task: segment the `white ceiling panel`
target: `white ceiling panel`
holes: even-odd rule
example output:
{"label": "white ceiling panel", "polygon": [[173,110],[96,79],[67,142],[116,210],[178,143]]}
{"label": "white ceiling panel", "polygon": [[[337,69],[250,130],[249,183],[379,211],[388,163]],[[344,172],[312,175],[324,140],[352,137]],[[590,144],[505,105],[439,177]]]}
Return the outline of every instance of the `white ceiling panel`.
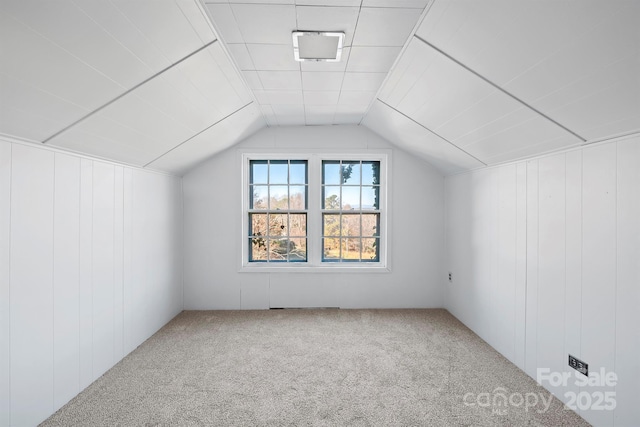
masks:
{"label": "white ceiling panel", "polygon": [[247,84],[251,90],[262,90],[264,89],[261,81],[257,71],[242,71],[242,74]]}
{"label": "white ceiling panel", "polygon": [[0,52],[0,74],[9,77],[27,82],[32,86],[72,103],[87,110],[92,110],[125,91],[125,88],[80,60],[45,37],[40,35],[4,13],[0,12],[0,38],[3,42]]}
{"label": "white ceiling panel", "polygon": [[288,4],[292,5],[295,4],[295,0],[227,0],[231,3],[235,3],[256,4]]}
{"label": "white ceiling panel", "polygon": [[316,106],[309,105],[305,107],[306,125],[329,125],[333,124],[336,107],[335,105],[320,106]]}
{"label": "white ceiling panel", "polygon": [[224,42],[228,44],[232,43],[236,44],[245,42],[231,7],[228,3],[223,3],[221,4],[207,4],[206,6],[208,13],[216,28],[219,35]]}
{"label": "white ceiling panel", "polygon": [[[144,164],[154,159],[242,107],[247,101],[247,94],[239,93],[230,79],[240,79],[224,71],[230,61],[223,56],[220,45],[215,44],[192,56],[169,70],[108,105],[69,130],[52,139],[51,144],[72,149],[82,146],[94,155],[102,155],[109,152],[109,148],[98,146],[106,141],[119,141],[118,149],[123,152],[120,160],[138,164]],[[84,142],[73,139],[85,134],[100,135],[104,138]],[[77,132],[70,132],[77,128]]]}
{"label": "white ceiling panel", "polygon": [[459,148],[436,135],[398,112],[378,101],[374,103],[368,114],[363,121],[364,125],[385,139],[421,157],[445,174],[449,174],[484,166],[484,164]]}
{"label": "white ceiling panel", "polygon": [[323,105],[337,105],[340,93],[339,91],[304,91],[304,97],[305,105],[312,105],[316,106]]}
{"label": "white ceiling panel", "polygon": [[296,28],[296,17],[295,6],[291,5],[242,4],[232,4],[231,7],[245,43],[287,44],[292,43],[292,38],[291,34]]}
{"label": "white ceiling panel", "polygon": [[387,72],[396,59],[401,49],[400,47],[366,47],[352,47],[346,70],[348,72]]}
{"label": "white ceiling panel", "polygon": [[304,104],[303,95],[302,90],[286,91],[288,90],[282,90],[280,91],[265,91],[265,93],[269,99],[269,103],[274,104],[297,104],[301,105]]}
{"label": "white ceiling panel", "polygon": [[260,108],[267,125],[270,126],[277,126],[278,124],[276,116],[271,106],[272,105],[261,105]]}
{"label": "white ceiling panel", "polygon": [[563,132],[551,122],[539,116],[533,116],[527,121],[518,124],[512,127],[503,127],[500,131],[482,139],[474,138],[474,142],[467,145],[459,144],[464,150],[488,164],[515,160],[530,156],[537,155],[582,144],[581,140],[570,134]]}
{"label": "white ceiling panel", "polygon": [[257,71],[258,75],[264,89],[267,90],[302,90],[300,72],[296,71]]}
{"label": "white ceiling panel", "polygon": [[76,118],[86,115],[88,111],[55,96],[15,79],[0,75],[0,133],[19,136],[24,139],[35,141],[42,141],[66,126]]}
{"label": "white ceiling panel", "polygon": [[[402,77],[384,100],[394,108],[446,140],[460,147],[484,162],[496,156],[507,157],[511,154],[521,157],[521,153],[529,151],[527,147],[546,144],[555,149],[566,147],[582,142],[579,138],[500,90],[417,39],[413,39],[409,51],[413,56],[403,56],[399,63],[408,62],[399,66],[394,72],[403,73]],[[415,60],[416,54],[421,59]]]}
{"label": "white ceiling panel", "polygon": [[[91,19],[71,1],[44,2],[36,0],[26,0],[22,1],[9,1],[0,3],[0,9],[5,13],[75,57],[97,71],[126,88],[132,87],[154,73],[151,69],[109,33]],[[100,45],[100,50],[94,47]]]}
{"label": "white ceiling panel", "polygon": [[297,29],[304,31],[341,31],[345,33],[344,46],[351,46],[355,30],[356,24],[361,25],[358,23],[359,7],[324,7],[296,7],[297,19]]}
{"label": "white ceiling panel", "polygon": [[303,72],[302,75],[303,90],[308,91],[338,91],[341,89],[344,73],[338,72]]}
{"label": "white ceiling panel", "polygon": [[249,105],[230,116],[225,120],[210,127],[181,144],[148,165],[148,167],[181,175],[201,162],[261,129],[265,124],[260,111],[253,105]]}
{"label": "white ceiling panel", "polygon": [[372,101],[375,96],[376,92],[372,91],[344,91],[340,93],[339,104],[342,105],[349,105],[362,106],[367,107]]}
{"label": "white ceiling panel", "polygon": [[235,61],[237,65],[240,70],[256,70],[248,50],[246,44],[239,43],[241,44],[226,44],[228,50],[230,54]]}
{"label": "white ceiling panel", "polygon": [[300,67],[299,62],[295,61],[292,44],[290,43],[285,45],[259,44],[248,44],[246,45],[252,60],[255,70],[264,71],[290,70],[299,71]]}
{"label": "white ceiling panel", "polygon": [[304,115],[305,111],[305,107],[301,104],[272,104],[271,107],[273,111],[277,116],[284,115]]}
{"label": "white ceiling panel", "polygon": [[172,64],[203,45],[214,40],[215,36],[206,23],[204,15],[197,16],[192,14],[187,17],[199,20],[194,25],[185,17],[185,13],[175,1],[162,0],[152,2],[154,8],[150,9],[150,3],[142,1],[118,0],[111,0],[114,5],[133,22],[140,31],[165,54]]}
{"label": "white ceiling panel", "polygon": [[349,72],[344,74],[344,79],[342,85],[342,91],[377,91],[384,80],[386,76],[386,73],[357,73]]}
{"label": "white ceiling panel", "polygon": [[364,107],[360,106],[342,105],[336,105],[336,112],[334,118],[334,124],[359,124],[362,120],[369,106]]}
{"label": "white ceiling panel", "polygon": [[279,126],[291,126],[306,125],[305,115],[279,115],[276,116]]}
{"label": "white ceiling panel", "polygon": [[156,157],[162,153],[162,149],[155,151],[156,141],[149,137],[100,115],[93,115],[91,123],[85,122],[79,123],[52,140],[49,145],[77,152],[137,166],[143,166],[155,157],[148,154],[153,151]]}
{"label": "white ceiling panel", "polygon": [[[637,28],[640,17],[640,2],[627,0],[568,2],[541,1],[529,2],[492,1],[479,3],[467,0],[453,2],[436,1],[423,22],[417,34],[476,72],[586,139],[595,139],[640,129],[640,119],[634,120],[640,110],[640,66],[637,59],[640,55],[640,32]],[[544,31],[539,31],[540,22],[544,22]]]}
{"label": "white ceiling panel", "polygon": [[301,6],[307,5],[308,6],[342,6],[346,7],[351,6],[361,6],[361,0],[295,0],[296,5]]}
{"label": "white ceiling panel", "polygon": [[397,8],[424,8],[428,4],[430,0],[362,0],[362,7]]}
{"label": "white ceiling panel", "polygon": [[369,8],[363,7],[361,10],[356,33],[352,46],[403,46],[411,33],[421,14],[422,9],[382,8]]}

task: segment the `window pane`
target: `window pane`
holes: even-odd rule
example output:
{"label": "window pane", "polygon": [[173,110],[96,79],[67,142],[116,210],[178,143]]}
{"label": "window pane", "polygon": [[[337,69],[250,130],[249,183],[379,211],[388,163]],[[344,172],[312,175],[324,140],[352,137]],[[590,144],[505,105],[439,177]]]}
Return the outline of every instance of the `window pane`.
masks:
{"label": "window pane", "polygon": [[269,214],[269,236],[288,236],[288,214]]}
{"label": "window pane", "polygon": [[302,238],[294,238],[289,240],[289,252],[288,257],[289,261],[295,262],[306,261],[307,259],[307,246],[306,239]]}
{"label": "window pane", "polygon": [[278,160],[276,161],[271,161],[269,171],[269,184],[288,184],[288,161],[282,161]]}
{"label": "window pane", "polygon": [[368,237],[379,236],[379,214],[362,214],[362,237]]}
{"label": "window pane", "polygon": [[360,209],[360,187],[342,187],[342,210]]}
{"label": "window pane", "polygon": [[360,260],[360,238],[341,238],[342,252],[342,260]]}
{"label": "window pane", "polygon": [[266,236],[266,228],[267,214],[249,214],[250,218],[249,224],[250,226],[249,234],[252,236]]}
{"label": "window pane", "polygon": [[351,215],[345,214],[342,217],[342,227],[341,236],[360,236],[360,214]]}
{"label": "window pane", "polygon": [[270,196],[270,204],[269,209],[274,210],[289,210],[288,199],[288,186],[269,186]]}
{"label": "window pane", "polygon": [[340,238],[323,238],[323,258],[329,260],[339,260],[340,256]]}
{"label": "window pane", "polygon": [[267,209],[268,191],[268,187],[260,185],[261,186],[255,185],[257,186],[251,186],[250,189],[252,196],[250,202],[250,209]]}
{"label": "window pane", "polygon": [[323,161],[323,184],[332,185],[338,185],[342,183],[340,172],[340,161]]}
{"label": "window pane", "polygon": [[362,185],[371,185],[380,184],[380,161],[363,161],[362,164]]}
{"label": "window pane", "polygon": [[379,185],[374,187],[362,187],[362,210],[377,210],[379,206]]}
{"label": "window pane", "polygon": [[290,186],[289,190],[290,192],[290,199],[289,197],[290,205],[290,210],[306,210],[306,186]]}
{"label": "window pane", "polygon": [[306,214],[291,214],[289,218],[289,235],[294,236],[301,237],[306,236]]}
{"label": "window pane", "polygon": [[267,160],[263,161],[251,161],[250,164],[251,165],[250,170],[250,183],[259,184],[267,184],[267,177],[268,171]]}
{"label": "window pane", "polygon": [[341,170],[342,172],[342,183],[348,185],[360,185],[360,174],[361,168],[359,162],[343,162]]}
{"label": "window pane", "polygon": [[340,214],[323,214],[323,236],[340,236]]}
{"label": "window pane", "polygon": [[267,261],[267,246],[265,238],[249,238],[249,246],[250,250],[249,259],[251,261]]}
{"label": "window pane", "polygon": [[307,161],[290,161],[290,184],[307,184]]}
{"label": "window pane", "polygon": [[288,245],[288,238],[277,238],[275,239],[269,239],[269,259],[272,261],[287,261]]}
{"label": "window pane", "polygon": [[379,239],[375,238],[362,238],[362,260],[370,262],[379,262]]}
{"label": "window pane", "polygon": [[340,186],[324,186],[323,189],[323,209],[336,210],[340,209]]}

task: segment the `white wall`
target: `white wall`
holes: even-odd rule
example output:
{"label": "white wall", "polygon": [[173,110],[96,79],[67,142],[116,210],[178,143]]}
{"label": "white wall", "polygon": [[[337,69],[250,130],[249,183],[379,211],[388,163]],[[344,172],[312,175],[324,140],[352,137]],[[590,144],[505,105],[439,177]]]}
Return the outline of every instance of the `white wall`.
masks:
{"label": "white wall", "polygon": [[[443,241],[444,184],[442,176],[426,163],[389,144],[365,128],[354,126],[328,126],[324,127],[267,128],[242,143],[212,158],[184,176],[185,220],[185,309],[265,309],[271,307],[327,306],[348,308],[359,307],[442,307]],[[241,163],[239,149],[295,149],[350,149],[366,151],[372,149],[392,149],[391,182],[392,203],[388,208],[392,215],[389,229],[392,273],[273,273],[239,272],[241,232]]]}
{"label": "white wall", "polygon": [[48,417],[182,310],[182,198],[181,179],[70,155],[39,147],[0,140],[0,425],[25,426],[35,425]]}
{"label": "white wall", "polygon": [[548,382],[542,383],[566,403],[566,392],[583,392],[616,391],[616,411],[596,410],[577,411],[588,421],[598,426],[637,426],[640,421],[640,309],[640,141],[640,137],[630,138],[533,160],[449,177],[446,181],[447,215],[447,268],[453,273],[453,281],[447,287],[445,307],[506,357],[536,379],[538,368],[548,368],[554,372],[576,372],[567,366],[567,355],[571,354],[588,363],[590,372],[604,370],[618,374],[618,385],[612,388],[577,387],[573,375],[565,387],[551,387]]}

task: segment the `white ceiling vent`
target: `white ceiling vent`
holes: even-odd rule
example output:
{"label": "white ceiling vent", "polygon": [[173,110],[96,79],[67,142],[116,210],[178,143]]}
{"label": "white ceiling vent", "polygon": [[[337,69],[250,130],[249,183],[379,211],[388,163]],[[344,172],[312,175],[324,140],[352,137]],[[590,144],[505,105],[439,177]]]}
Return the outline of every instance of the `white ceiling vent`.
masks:
{"label": "white ceiling vent", "polygon": [[317,61],[336,62],[340,61],[343,45],[345,32],[322,32],[296,31],[292,33],[295,61]]}

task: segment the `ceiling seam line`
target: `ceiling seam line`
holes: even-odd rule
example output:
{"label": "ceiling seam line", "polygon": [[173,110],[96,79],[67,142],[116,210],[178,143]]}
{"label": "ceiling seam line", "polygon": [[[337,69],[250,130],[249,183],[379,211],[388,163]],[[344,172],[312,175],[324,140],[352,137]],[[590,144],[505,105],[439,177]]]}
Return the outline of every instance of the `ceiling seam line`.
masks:
{"label": "ceiling seam line", "polygon": [[44,144],[64,133],[90,117],[96,114],[125,96],[131,93],[145,84],[186,60],[217,42],[217,39],[206,44],[170,65],[166,67],[129,89],[99,107],[88,113],[79,119],[43,140],[41,144]]}
{"label": "ceiling seam line", "polygon": [[481,163],[485,166],[489,165],[476,157],[455,144],[422,124],[412,118],[404,113],[383,101],[379,98],[376,98],[379,102],[386,106],[405,117],[429,132],[434,135],[451,145],[460,151],[466,154]]}
{"label": "ceiling seam line", "polygon": [[504,89],[485,77],[448,54],[416,34],[413,36],[420,41],[463,68],[501,92],[537,114],[547,120],[584,142],[588,141],[585,138],[558,122],[526,102]]}
{"label": "ceiling seam line", "polygon": [[234,111],[220,119],[215,122],[209,126],[198,132],[172,148],[142,166],[142,168],[146,168],[148,166],[181,146],[196,137],[218,124],[235,114],[246,108],[254,103],[253,100]]}

